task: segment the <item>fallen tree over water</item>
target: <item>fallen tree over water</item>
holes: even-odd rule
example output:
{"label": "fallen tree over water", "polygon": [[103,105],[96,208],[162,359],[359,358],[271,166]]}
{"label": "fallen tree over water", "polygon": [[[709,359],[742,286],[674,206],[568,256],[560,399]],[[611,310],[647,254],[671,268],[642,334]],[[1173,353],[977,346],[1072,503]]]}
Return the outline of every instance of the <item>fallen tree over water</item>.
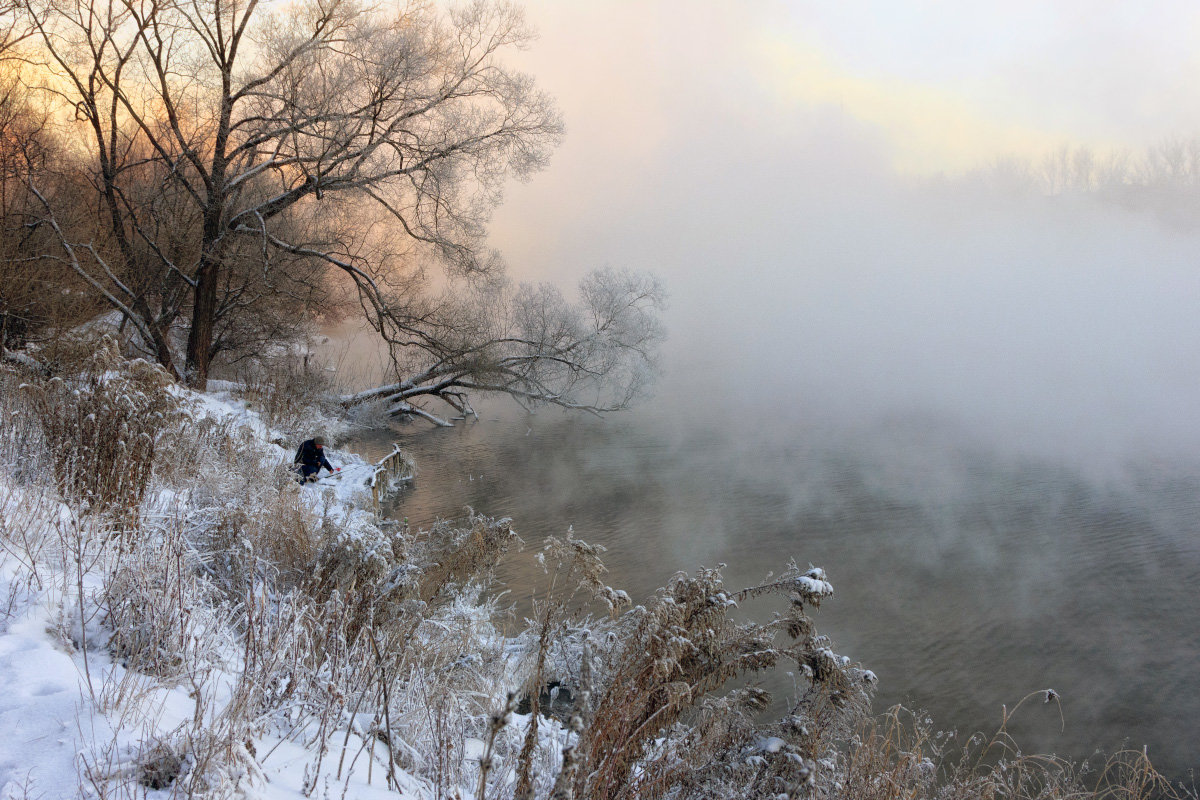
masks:
{"label": "fallen tree over water", "polygon": [[442,402],[460,418],[475,414],[470,398],[483,394],[503,394],[528,407],[551,405],[599,414],[626,408],[646,386],[656,369],[655,351],[664,334],[658,316],[664,302],[663,291],[654,278],[614,269],[591,272],[580,284],[580,302],[570,303],[554,286],[509,285],[499,281],[458,296],[441,298],[420,315],[408,313],[409,323],[388,335],[396,381],[343,398],[346,409],[370,401],[385,402],[392,415],[418,417],[444,427],[453,423],[419,404],[424,398]]}

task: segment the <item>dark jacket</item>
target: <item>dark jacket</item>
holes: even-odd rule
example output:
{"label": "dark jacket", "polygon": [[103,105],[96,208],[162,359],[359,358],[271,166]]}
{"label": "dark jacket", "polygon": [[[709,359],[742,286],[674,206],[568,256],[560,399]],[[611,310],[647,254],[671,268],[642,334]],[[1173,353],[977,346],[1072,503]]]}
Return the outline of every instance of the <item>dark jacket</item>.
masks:
{"label": "dark jacket", "polygon": [[326,458],[322,449],[316,447],[314,440],[310,439],[303,442],[297,451],[294,459],[294,463],[318,469],[323,466],[331,472],[335,471]]}

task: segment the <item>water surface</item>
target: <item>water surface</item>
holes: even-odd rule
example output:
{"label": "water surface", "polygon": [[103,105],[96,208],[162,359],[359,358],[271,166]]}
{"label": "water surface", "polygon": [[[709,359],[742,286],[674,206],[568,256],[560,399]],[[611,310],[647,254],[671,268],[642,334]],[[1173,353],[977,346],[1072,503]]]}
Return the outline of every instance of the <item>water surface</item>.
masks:
{"label": "water surface", "polygon": [[[740,427],[717,419],[685,421],[643,411],[601,420],[550,412],[533,417],[505,411],[448,431],[415,424],[365,437],[352,445],[367,455],[380,454],[396,439],[418,461],[419,477],[394,500],[390,513],[423,527],[438,517],[460,517],[468,506],[484,514],[510,517],[529,549],[571,527],[577,537],[606,546],[611,582],[640,601],[677,571],[724,563],[731,588],[749,585],[792,559],[825,567],[837,595],[817,613],[818,630],[832,637],[837,650],[879,674],[876,710],[898,703],[927,710],[939,728],[992,732],[1008,708],[1031,692],[1050,687],[1061,693],[1065,726],[1054,706],[1028,702],[1009,726],[1024,749],[1084,759],[1096,752],[1146,745],[1157,767],[1178,780],[1200,765],[1200,477],[1192,467],[1145,458],[1104,477],[1056,460],[1004,456],[928,419],[894,419],[855,433],[823,431],[767,420]],[[537,576],[527,554],[509,559],[501,574],[518,599],[527,597]],[[785,693],[790,680],[778,674],[767,687]]]}

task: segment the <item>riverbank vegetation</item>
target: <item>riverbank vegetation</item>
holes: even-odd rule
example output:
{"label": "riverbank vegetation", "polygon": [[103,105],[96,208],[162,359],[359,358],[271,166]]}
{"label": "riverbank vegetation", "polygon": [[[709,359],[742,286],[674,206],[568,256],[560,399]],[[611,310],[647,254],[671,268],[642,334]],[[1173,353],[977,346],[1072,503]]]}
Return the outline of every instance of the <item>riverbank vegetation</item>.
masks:
{"label": "riverbank vegetation", "polygon": [[[1140,753],[1118,756],[1101,770],[1086,771],[1048,756],[1028,756],[1004,734],[960,742],[899,709],[878,719],[869,713],[874,674],[838,655],[810,615],[833,591],[822,569],[792,565],[753,588],[727,587],[718,568],[682,574],[638,605],[605,581],[601,549],[565,535],[539,543],[520,541],[518,521],[480,516],[411,527],[377,519],[354,486],[300,487],[289,474],[290,452],[271,442],[281,435],[232,391],[199,395],[179,388],[159,365],[122,357],[114,341],[102,338],[83,343],[52,377],[17,364],[0,371],[0,463],[1,668],[22,721],[4,746],[0,784],[10,797],[346,797],[511,798],[940,797],[985,798],[1164,797],[1183,792],[1164,783]],[[515,547],[535,548],[547,572],[528,620],[514,619],[492,574],[497,563]],[[753,678],[772,668],[792,671],[797,690],[782,718],[763,718],[770,699]],[[1027,700],[1056,702],[1051,692]],[[43,744],[48,729],[60,744]]]}

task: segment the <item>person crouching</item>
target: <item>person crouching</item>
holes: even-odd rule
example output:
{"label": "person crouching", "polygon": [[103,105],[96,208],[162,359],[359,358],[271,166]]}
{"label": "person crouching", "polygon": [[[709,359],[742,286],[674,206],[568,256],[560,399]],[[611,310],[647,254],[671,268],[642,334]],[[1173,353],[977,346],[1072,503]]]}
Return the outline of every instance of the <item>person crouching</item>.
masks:
{"label": "person crouching", "polygon": [[297,451],[294,460],[295,467],[302,481],[315,481],[322,466],[332,474],[338,471],[330,464],[323,451],[325,443],[325,438],[319,434],[303,442]]}

